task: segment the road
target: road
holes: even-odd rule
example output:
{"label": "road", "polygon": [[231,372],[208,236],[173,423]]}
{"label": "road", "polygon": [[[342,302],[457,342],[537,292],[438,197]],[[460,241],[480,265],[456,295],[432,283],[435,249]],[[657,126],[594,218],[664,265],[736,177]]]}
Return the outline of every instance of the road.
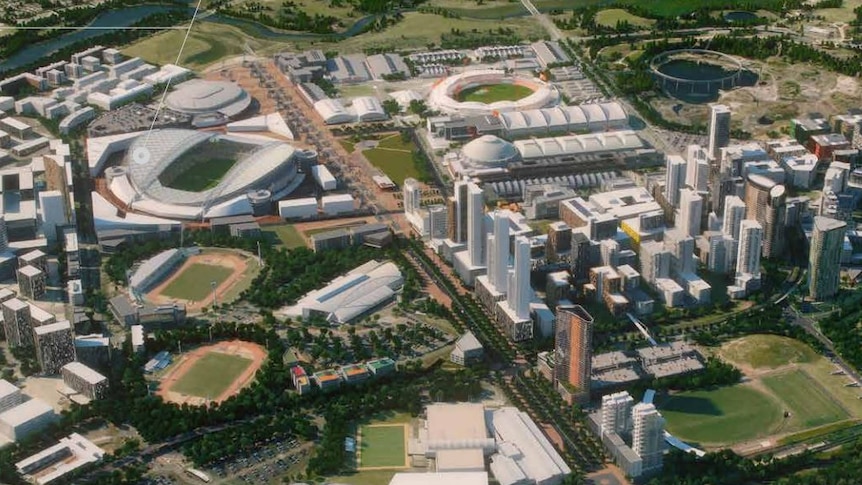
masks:
{"label": "road", "polygon": [[540,22],[551,37],[552,40],[556,41],[563,40],[564,36],[551,19],[542,13],[532,4],[531,0],[520,0],[524,6],[530,13],[533,16]]}

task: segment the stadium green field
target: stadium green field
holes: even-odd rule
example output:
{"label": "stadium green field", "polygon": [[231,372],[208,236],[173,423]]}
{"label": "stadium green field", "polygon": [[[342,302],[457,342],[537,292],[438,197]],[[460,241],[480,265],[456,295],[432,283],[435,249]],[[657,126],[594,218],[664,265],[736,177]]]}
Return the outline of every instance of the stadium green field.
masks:
{"label": "stadium green field", "polygon": [[782,336],[770,335],[750,335],[722,345],[722,356],[733,363],[740,365],[748,365],[754,368],[774,368],[793,363],[807,363],[814,362],[819,356],[807,345],[800,341]]}
{"label": "stadium green field", "polygon": [[400,424],[395,425],[387,425],[365,426],[361,427],[360,450],[360,468],[404,467],[406,462],[405,437],[405,427]]}
{"label": "stadium green field", "polygon": [[237,355],[230,355],[217,352],[210,352],[202,357],[176,382],[171,386],[170,391],[203,398],[214,399],[221,395],[248,367],[253,361]]}
{"label": "stadium green field", "polygon": [[770,434],[784,418],[780,403],[750,386],[736,385],[712,390],[692,391],[675,394],[657,402],[660,410],[667,422],[667,430],[685,441],[707,444],[734,443],[747,440]]}
{"label": "stadium green field", "polygon": [[234,271],[230,268],[220,266],[201,263],[194,263],[184,270],[162,290],[161,294],[167,297],[195,301],[201,301],[210,296],[212,290],[211,282],[215,281],[218,286],[229,277]]}
{"label": "stadium green field", "polygon": [[481,85],[465,88],[457,94],[458,101],[465,102],[470,102],[491,103],[501,101],[515,101],[526,97],[533,93],[533,90],[527,87],[515,84],[503,83],[498,84]]}
{"label": "stadium green field", "polygon": [[167,186],[175,189],[193,192],[201,192],[215,187],[221,180],[224,176],[236,163],[236,159],[221,159],[217,158],[208,160],[192,167],[176,176]]}
{"label": "stadium green field", "polygon": [[832,399],[818,383],[801,370],[794,370],[787,372],[783,372],[762,378],[763,384],[786,404],[788,410],[791,414],[791,419],[794,424],[803,428],[814,427],[835,422],[849,417],[847,413],[837,402]]}

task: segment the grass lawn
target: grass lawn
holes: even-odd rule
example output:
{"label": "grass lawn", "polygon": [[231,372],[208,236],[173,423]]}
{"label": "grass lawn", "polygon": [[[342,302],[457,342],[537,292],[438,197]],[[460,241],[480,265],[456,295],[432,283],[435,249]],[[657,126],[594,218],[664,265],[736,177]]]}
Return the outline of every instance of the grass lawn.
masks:
{"label": "grass lawn", "polygon": [[210,352],[197,361],[191,369],[171,387],[171,391],[194,396],[214,399],[227,389],[240,374],[248,368],[252,361],[243,357],[215,352]]}
{"label": "grass lawn", "polygon": [[162,291],[163,295],[168,297],[187,300],[198,301],[206,300],[211,294],[212,289],[210,282],[215,281],[218,286],[232,274],[233,270],[226,267],[201,263],[194,263],[185,270]]}
{"label": "grass lawn", "polygon": [[618,22],[628,22],[631,26],[648,28],[655,24],[655,20],[641,17],[634,15],[623,9],[618,9],[608,9],[599,11],[596,15],[595,21],[599,25],[611,27],[615,27]]}
{"label": "grass lawn", "polygon": [[819,426],[848,418],[847,413],[832,399],[825,392],[819,384],[801,370],[794,370],[790,372],[764,377],[761,382],[786,404],[791,414],[791,419],[804,428]]}
{"label": "grass lawn", "polygon": [[355,144],[352,142],[348,140],[344,139],[339,139],[338,142],[348,153],[352,153],[355,149]]}
{"label": "grass lawn", "polygon": [[263,226],[261,231],[268,236],[275,244],[288,249],[305,246],[306,244],[302,234],[291,224],[285,224],[281,225]]}
{"label": "grass lawn", "polygon": [[214,188],[221,180],[224,176],[237,162],[235,159],[212,159],[204,163],[192,167],[179,175],[172,181],[167,186],[174,189],[195,192],[200,192]]}
{"label": "grass lawn", "polygon": [[405,428],[401,425],[378,425],[376,426],[362,426],[361,431],[361,444],[360,467],[405,467]]}
{"label": "grass lawn", "polygon": [[779,403],[757,390],[745,385],[736,385],[712,390],[683,392],[659,400],[660,411],[667,421],[668,431],[684,440],[695,443],[734,443],[770,434],[783,419],[783,413]]}
{"label": "grass lawn", "polygon": [[496,20],[465,18],[456,19],[428,13],[404,12],[402,20],[382,31],[363,34],[336,43],[330,42],[313,41],[301,43],[300,48],[310,47],[341,52],[360,52],[372,47],[382,50],[399,51],[412,48],[426,49],[429,43],[440,44],[442,34],[450,35],[453,29],[464,32],[496,30],[501,27],[513,29],[521,39],[541,38],[547,35],[539,22],[530,17]]}
{"label": "grass lawn", "polygon": [[395,150],[399,150],[411,152],[417,149],[416,145],[409,139],[406,141],[402,138],[400,134],[391,134],[380,139],[377,146],[380,148],[385,148]]}
{"label": "grass lawn", "polygon": [[742,365],[748,365],[754,368],[773,368],[792,363],[810,363],[819,357],[811,348],[802,342],[786,337],[771,335],[751,335],[732,341],[722,346],[721,352],[722,356],[731,361]]}
{"label": "grass lawn", "polygon": [[[189,35],[178,64],[189,69],[196,70],[228,57],[243,54],[243,46],[247,41],[251,48],[258,52],[277,46],[275,42],[251,36],[236,27],[203,21],[195,23]],[[126,55],[140,57],[148,62],[161,65],[176,62],[180,47],[186,34],[185,30],[171,30],[137,41],[121,51]]]}
{"label": "grass lawn", "polygon": [[401,185],[406,178],[412,177],[418,179],[420,175],[414,164],[412,153],[406,151],[381,148],[374,148],[362,152],[366,159],[374,166],[380,169],[396,184]]}
{"label": "grass lawn", "polygon": [[457,96],[458,101],[467,102],[473,102],[490,103],[507,100],[511,101],[515,101],[526,97],[533,93],[533,90],[527,87],[515,84],[501,83],[499,84],[481,85],[470,87],[459,92]]}

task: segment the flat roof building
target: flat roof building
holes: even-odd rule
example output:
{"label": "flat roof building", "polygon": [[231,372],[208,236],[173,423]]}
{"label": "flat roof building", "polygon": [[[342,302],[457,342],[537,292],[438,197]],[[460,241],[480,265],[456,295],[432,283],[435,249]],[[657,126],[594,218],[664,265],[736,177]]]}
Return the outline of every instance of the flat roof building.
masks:
{"label": "flat roof building", "polygon": [[89,399],[94,400],[102,398],[106,394],[108,387],[108,381],[106,377],[83,364],[79,362],[72,362],[65,365],[61,368],[61,373],[64,383],[68,386]]}
{"label": "flat roof building", "polygon": [[491,472],[501,485],[517,485],[523,483],[530,483],[556,485],[562,482],[563,478],[570,474],[571,470],[544,434],[527,414],[513,407],[506,407],[490,412],[488,427],[493,431],[498,444],[497,453],[491,457]]}
{"label": "flat roof building", "polygon": [[15,464],[18,473],[24,476],[30,481],[38,485],[46,485],[88,464],[95,463],[101,460],[106,452],[76,432],[66,437],[61,439],[59,443],[24,459]]}
{"label": "flat roof building", "polygon": [[31,399],[0,414],[0,433],[12,441],[17,441],[25,438],[43,429],[56,420],[56,415],[53,408],[45,402],[39,399]]}

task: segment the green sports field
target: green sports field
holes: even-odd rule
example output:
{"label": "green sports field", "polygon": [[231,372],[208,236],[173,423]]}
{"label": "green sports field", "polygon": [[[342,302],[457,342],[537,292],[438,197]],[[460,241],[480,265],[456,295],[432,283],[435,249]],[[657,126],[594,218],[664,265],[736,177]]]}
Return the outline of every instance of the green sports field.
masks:
{"label": "green sports field", "polygon": [[412,141],[404,142],[397,133],[380,139],[376,148],[365,150],[361,153],[371,164],[385,173],[395,184],[402,185],[405,178],[421,178],[421,174],[417,168],[413,158],[413,151],[418,149]]}
{"label": "green sports field", "polygon": [[185,171],[174,178],[167,186],[175,189],[193,192],[200,192],[214,188],[220,182],[224,176],[236,163],[236,159],[219,159],[217,158],[208,160]]}
{"label": "green sports field", "polygon": [[161,294],[167,297],[195,301],[200,301],[204,300],[210,296],[212,291],[211,282],[215,281],[217,286],[223,282],[233,273],[232,269],[226,267],[201,263],[194,263],[184,270],[169,284],[164,289]]}
{"label": "green sports field", "polygon": [[404,467],[406,459],[405,440],[405,429],[402,424],[392,425],[362,426],[361,431],[360,468],[395,467]]}
{"label": "green sports field", "polygon": [[658,402],[660,411],[667,421],[667,430],[685,441],[700,443],[731,443],[743,441],[766,435],[775,429],[783,419],[782,406],[775,400],[753,388],[742,384],[705,391],[682,392]]}
{"label": "green sports field", "polygon": [[527,87],[515,84],[503,83],[498,84],[484,85],[470,87],[463,90],[458,93],[458,101],[465,102],[472,102],[491,103],[501,101],[515,101],[526,97],[533,93],[533,90]]}
{"label": "green sports field", "polygon": [[724,358],[740,365],[749,365],[754,368],[774,368],[793,363],[808,363],[813,362],[819,357],[809,346],[802,342],[787,337],[772,335],[751,335],[732,341],[722,346],[721,353]]}
{"label": "green sports field", "polygon": [[215,352],[210,352],[201,358],[175,383],[171,386],[170,391],[203,398],[214,399],[221,395],[248,367],[253,361],[243,357]]}
{"label": "green sports field", "polygon": [[801,370],[794,370],[764,377],[762,380],[763,384],[787,405],[787,409],[791,414],[791,419],[795,425],[804,428],[819,426],[841,420],[846,419],[848,415],[843,408],[827,395],[823,387]]}

